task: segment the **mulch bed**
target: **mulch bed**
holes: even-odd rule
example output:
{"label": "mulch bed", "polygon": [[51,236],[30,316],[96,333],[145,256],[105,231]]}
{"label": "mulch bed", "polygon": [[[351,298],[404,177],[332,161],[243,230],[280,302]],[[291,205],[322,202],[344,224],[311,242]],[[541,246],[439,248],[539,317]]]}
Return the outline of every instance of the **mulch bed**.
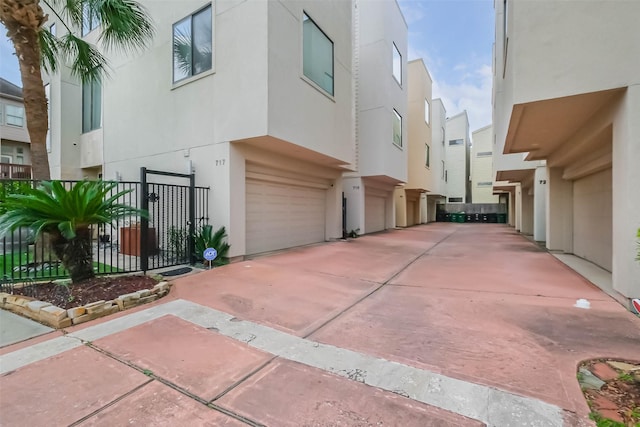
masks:
{"label": "mulch bed", "polygon": [[[114,277],[100,276],[75,284],[63,284],[50,282],[36,285],[35,292],[25,296],[34,297],[41,301],[47,302],[64,309],[72,308],[103,300],[112,300],[122,295],[145,289],[150,289],[159,282],[158,281],[146,275],[131,275]],[[20,294],[17,288],[15,293]]]}
{"label": "mulch bed", "polygon": [[[596,421],[598,426],[623,427],[640,427],[640,370],[626,370],[616,369],[606,362],[618,362],[611,359],[588,360],[579,366],[585,368],[605,382],[601,389],[583,388],[583,392],[592,412],[591,418]],[[602,374],[602,365],[606,365],[614,371],[610,375]],[[638,367],[638,361],[624,362]]]}

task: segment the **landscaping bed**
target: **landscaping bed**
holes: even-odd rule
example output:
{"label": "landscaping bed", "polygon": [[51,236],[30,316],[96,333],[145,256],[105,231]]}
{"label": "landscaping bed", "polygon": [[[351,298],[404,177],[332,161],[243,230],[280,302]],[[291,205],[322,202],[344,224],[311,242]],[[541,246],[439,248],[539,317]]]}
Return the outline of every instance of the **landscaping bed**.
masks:
{"label": "landscaping bed", "polygon": [[29,292],[24,295],[20,295],[20,288],[14,289],[14,293],[0,293],[0,307],[32,319],[55,328],[62,328],[81,323],[101,317],[139,305],[154,301],[168,293],[170,286],[168,282],[160,282],[148,276],[140,275],[125,276],[96,277],[78,284],[73,284],[63,280],[41,284],[29,285]]}
{"label": "landscaping bed", "polygon": [[578,379],[588,404],[591,409],[591,417],[598,427],[640,427],[640,361],[622,361],[610,359],[596,359],[583,362],[580,366],[578,372]]}

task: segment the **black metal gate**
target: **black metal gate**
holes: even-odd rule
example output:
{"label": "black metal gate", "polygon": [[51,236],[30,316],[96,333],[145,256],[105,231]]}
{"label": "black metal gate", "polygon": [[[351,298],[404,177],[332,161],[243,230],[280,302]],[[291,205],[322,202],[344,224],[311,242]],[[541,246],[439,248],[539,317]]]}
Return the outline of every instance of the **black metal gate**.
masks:
{"label": "black metal gate", "polygon": [[[141,167],[141,185],[140,208],[149,212],[149,218],[141,218],[140,225],[140,269],[144,271],[176,265],[195,262],[194,251],[194,237],[199,228],[208,222],[208,190],[204,188],[195,186],[195,175],[153,170]],[[168,177],[188,180],[188,185],[184,185],[150,182],[149,175]]]}

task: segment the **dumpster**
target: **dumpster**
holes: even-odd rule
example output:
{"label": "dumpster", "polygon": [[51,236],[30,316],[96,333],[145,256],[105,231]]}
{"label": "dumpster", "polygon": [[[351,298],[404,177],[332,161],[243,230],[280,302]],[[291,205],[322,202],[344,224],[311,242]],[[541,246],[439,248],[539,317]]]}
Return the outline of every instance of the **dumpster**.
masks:
{"label": "dumpster", "polygon": [[456,218],[455,222],[462,223],[466,222],[465,221],[465,213],[463,212],[459,212],[457,213],[456,214]]}
{"label": "dumpster", "polygon": [[500,223],[506,224],[507,222],[507,214],[505,213],[501,213],[497,214],[497,222]]}

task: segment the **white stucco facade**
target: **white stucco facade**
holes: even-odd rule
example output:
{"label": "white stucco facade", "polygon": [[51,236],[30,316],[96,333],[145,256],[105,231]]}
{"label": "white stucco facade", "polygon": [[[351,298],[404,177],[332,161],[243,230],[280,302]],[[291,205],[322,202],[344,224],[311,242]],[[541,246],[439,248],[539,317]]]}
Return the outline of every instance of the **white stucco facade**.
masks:
{"label": "white stucco facade", "polygon": [[347,207],[347,218],[346,231],[361,234],[392,228],[396,226],[394,193],[395,187],[406,182],[408,178],[408,118],[407,95],[408,78],[407,67],[407,25],[396,1],[375,2],[357,0],[354,23],[355,33],[354,45],[355,79],[356,145],[355,172],[344,174],[343,186]]}
{"label": "white stucco facade", "polygon": [[494,176],[493,169],[493,135],[492,126],[489,125],[472,132],[472,145],[470,161],[471,163],[471,177],[472,199],[473,203],[499,203],[499,197],[493,194],[493,180]]}
{"label": "white stucco facade", "polygon": [[[532,205],[522,198],[523,227],[529,209],[532,213],[532,232],[537,241],[543,235],[548,249],[577,255],[611,272],[614,291],[627,298],[640,297],[640,264],[634,260],[636,253],[635,237],[640,224],[640,194],[635,187],[640,177],[637,166],[640,161],[640,122],[635,118],[640,117],[640,45],[637,41],[640,34],[634,21],[640,14],[640,2],[495,1],[496,29],[494,84],[494,125],[496,144],[494,151],[505,155],[496,157],[497,179],[521,183],[524,195],[526,186],[534,198]],[[517,159],[521,166],[526,160],[527,174],[509,164],[507,157]]]}
{"label": "white stucco facade", "polygon": [[470,184],[469,180],[470,176],[470,147],[469,124],[467,113],[468,112],[464,111],[454,116],[446,119],[445,133],[446,131],[445,151],[447,174],[447,181],[446,185],[448,202],[471,203]]}

